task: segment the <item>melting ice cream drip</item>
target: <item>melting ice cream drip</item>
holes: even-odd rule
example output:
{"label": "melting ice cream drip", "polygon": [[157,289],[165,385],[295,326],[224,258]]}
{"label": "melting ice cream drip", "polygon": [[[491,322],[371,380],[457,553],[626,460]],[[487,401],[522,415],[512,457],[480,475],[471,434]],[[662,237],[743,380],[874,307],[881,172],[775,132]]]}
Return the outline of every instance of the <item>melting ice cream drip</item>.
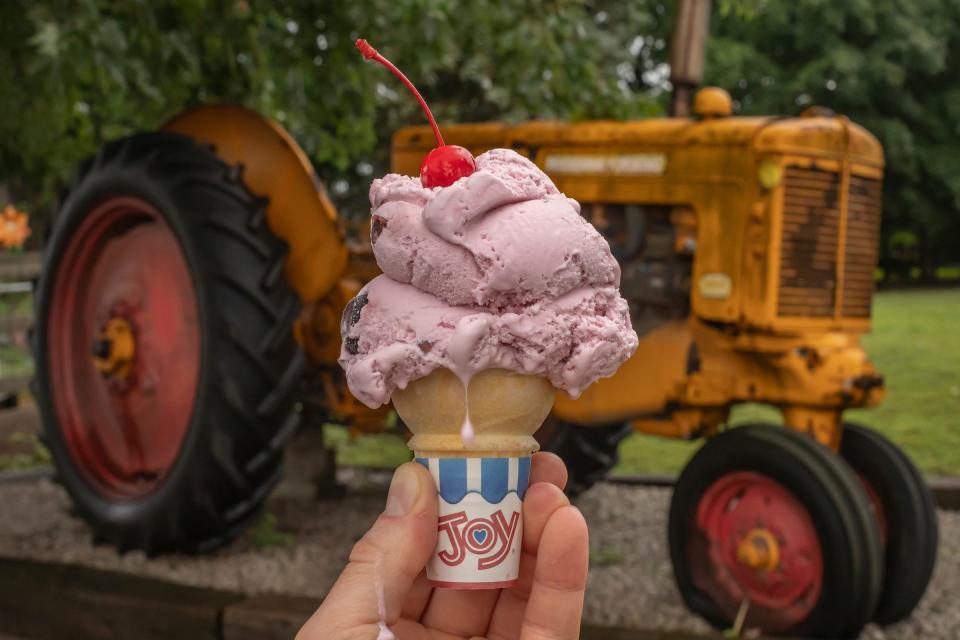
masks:
{"label": "melting ice cream drip", "polygon": [[465,448],[473,443],[475,436],[473,425],[470,419],[469,404],[469,395],[468,391],[469,385],[469,376],[464,382],[464,407],[465,411],[464,420],[461,426],[460,435]]}
{"label": "melting ice cream drip", "polygon": [[382,567],[383,559],[381,555],[375,566],[375,574],[374,579],[377,598],[378,614],[378,622],[379,632],[376,640],[397,640],[392,631],[387,627],[386,620],[386,612],[384,590],[384,584],[382,572]]}
{"label": "melting ice cream drip", "polygon": [[473,355],[479,342],[489,329],[490,325],[490,319],[481,314],[461,318],[456,327],[455,332],[448,345],[447,352],[452,364],[451,371],[460,379],[464,389],[464,421],[461,427],[460,434],[465,448],[474,442],[475,435],[469,412],[469,385],[472,378],[477,371],[483,368],[482,363],[472,362]]}

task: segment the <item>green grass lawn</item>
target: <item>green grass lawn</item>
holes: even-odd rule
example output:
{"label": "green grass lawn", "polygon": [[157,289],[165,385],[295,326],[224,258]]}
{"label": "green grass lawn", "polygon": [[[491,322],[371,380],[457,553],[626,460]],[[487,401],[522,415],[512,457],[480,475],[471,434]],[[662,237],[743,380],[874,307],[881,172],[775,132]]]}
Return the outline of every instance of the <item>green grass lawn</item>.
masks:
{"label": "green grass lawn", "polygon": [[5,377],[11,377],[25,375],[33,374],[33,366],[32,357],[26,345],[0,344],[0,376]]}
{"label": "green grass lawn", "polygon": [[[881,431],[903,447],[924,472],[931,475],[960,475],[960,289],[882,292],[875,297],[873,333],[863,338],[868,354],[887,380],[887,397],[879,407],[848,412],[847,419],[864,423]],[[635,434],[621,446],[621,461],[615,473],[677,473],[701,444]],[[376,466],[398,464],[409,459],[409,453],[399,437],[386,435],[350,439],[343,428],[328,428],[328,440],[337,446],[341,463]],[[771,407],[760,405],[741,405],[734,410],[731,421],[735,424],[754,421],[781,422],[779,412]]]}
{"label": "green grass lawn", "polygon": [[331,446],[337,448],[337,460],[339,464],[375,467],[389,467],[398,466],[411,459],[412,455],[402,438],[396,434],[387,433],[357,437],[351,437],[346,428],[339,425],[326,424],[324,428],[324,439],[327,446]]}
{"label": "green grass lawn", "polygon": [[903,447],[921,469],[930,474],[960,475],[960,289],[941,290],[885,292],[876,297],[873,332],[864,339],[867,350],[877,367],[887,378],[887,398],[876,408],[851,411],[848,418],[877,428]]}
{"label": "green grass lawn", "polygon": [[[873,333],[864,337],[865,347],[871,359],[886,379],[887,395],[883,403],[875,408],[848,411],[845,418],[876,428],[904,448],[918,466],[928,475],[960,475],[960,289],[881,292],[874,298]],[[677,473],[699,446],[699,442],[682,442],[636,433],[621,446],[621,462],[614,471],[620,473]],[[734,409],[731,422],[768,421],[781,422],[779,413],[770,406],[744,405]]]}
{"label": "green grass lawn", "polygon": [[[20,333],[14,340],[14,336],[6,335],[0,336],[0,377],[11,377],[31,374],[33,370],[32,358],[26,340],[26,333]],[[0,294],[0,317],[14,316],[21,317],[27,317],[32,315],[32,295],[28,293],[11,293],[9,294]]]}

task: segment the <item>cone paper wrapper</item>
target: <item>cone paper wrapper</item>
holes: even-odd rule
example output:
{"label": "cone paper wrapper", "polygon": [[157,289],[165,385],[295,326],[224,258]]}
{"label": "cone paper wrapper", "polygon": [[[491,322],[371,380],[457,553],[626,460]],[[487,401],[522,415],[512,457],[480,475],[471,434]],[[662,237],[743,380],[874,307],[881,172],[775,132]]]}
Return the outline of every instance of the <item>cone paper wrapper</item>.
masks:
{"label": "cone paper wrapper", "polygon": [[[555,392],[547,380],[500,370],[483,370],[471,379],[467,396],[460,378],[442,368],[392,394],[395,408],[414,435],[408,444],[415,453],[417,461],[429,469],[437,486],[439,505],[438,538],[437,547],[426,568],[427,579],[435,586],[463,589],[503,588],[515,584],[518,576],[522,530],[522,501],[529,479],[531,454],[539,447],[532,436],[552,407]],[[468,411],[474,434],[472,441],[465,443],[460,434]]]}
{"label": "cone paper wrapper", "polygon": [[435,586],[464,589],[502,588],[514,585],[518,578],[520,552],[523,536],[522,501],[529,480],[530,456],[519,457],[479,458],[416,458],[431,471],[437,487],[439,499],[438,544],[426,567],[427,579]]}

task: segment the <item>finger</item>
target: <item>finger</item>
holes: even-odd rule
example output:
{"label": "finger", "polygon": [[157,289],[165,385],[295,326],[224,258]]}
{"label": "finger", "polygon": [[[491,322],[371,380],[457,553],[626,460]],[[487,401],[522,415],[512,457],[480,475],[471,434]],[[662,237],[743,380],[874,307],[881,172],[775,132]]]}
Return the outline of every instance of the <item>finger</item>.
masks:
{"label": "finger", "polygon": [[544,529],[553,513],[562,507],[571,505],[569,499],[557,485],[544,482],[539,482],[530,486],[525,495],[523,506],[523,537],[522,552],[536,556]]}
{"label": "finger", "polygon": [[519,569],[519,580],[516,586],[502,591],[492,614],[487,633],[487,640],[516,640],[519,636],[533,581],[536,563],[536,556],[525,552],[521,557]]}
{"label": "finger", "polygon": [[485,635],[491,615],[500,593],[499,589],[460,590],[455,589],[436,589],[421,620],[424,626],[436,632],[448,634],[460,638],[469,638]]}
{"label": "finger", "polygon": [[524,502],[524,523],[523,540],[518,583],[513,587],[502,591],[491,618],[487,635],[490,640],[514,639],[519,636],[522,621],[533,582],[536,558],[544,530],[553,514],[559,510],[570,505],[569,500],[555,484],[537,483],[528,489]]}
{"label": "finger", "polygon": [[555,454],[548,452],[538,452],[532,456],[529,484],[532,485],[538,482],[546,482],[559,487],[562,491],[565,487],[568,479],[568,473],[565,465],[560,457]]}
{"label": "finger", "polygon": [[581,513],[575,507],[567,506],[559,509],[551,516],[543,532],[538,551],[532,589],[524,616],[520,636],[521,640],[575,640],[579,637],[582,612],[587,579],[589,546],[587,525]]}
{"label": "finger", "polygon": [[373,526],[353,548],[348,563],[321,606],[307,622],[297,636],[298,640],[312,640],[369,631],[372,637],[376,637],[380,621],[385,619],[388,625],[396,622],[410,590],[434,550],[437,533],[437,500],[434,479],[422,465],[411,462],[398,467],[391,484],[385,509]]}
{"label": "finger", "polygon": [[[426,627],[419,622],[404,618],[401,618],[391,630],[397,640],[464,640],[462,636],[454,636],[444,633],[440,633]],[[376,640],[381,640],[378,635]]]}
{"label": "finger", "polygon": [[431,598],[433,592],[433,588],[427,581],[425,570],[418,575],[413,584],[403,605],[400,617],[411,620],[420,620]]}

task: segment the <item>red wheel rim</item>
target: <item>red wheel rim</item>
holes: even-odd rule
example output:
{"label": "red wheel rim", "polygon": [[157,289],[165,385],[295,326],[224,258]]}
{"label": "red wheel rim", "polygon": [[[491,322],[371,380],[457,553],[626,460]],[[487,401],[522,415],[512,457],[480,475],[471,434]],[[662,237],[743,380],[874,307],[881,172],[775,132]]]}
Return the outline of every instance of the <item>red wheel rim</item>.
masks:
{"label": "red wheel rim", "polygon": [[[734,620],[747,599],[746,627],[761,627],[766,632],[777,632],[789,629],[806,619],[819,599],[823,581],[823,562],[820,541],[809,513],[796,497],[782,485],[769,477],[755,472],[734,472],[722,476],[705,491],[697,507],[695,523],[696,535],[691,536],[688,551],[693,581],[696,587],[708,595],[727,618]],[[779,561],[773,569],[753,569],[738,560],[738,551],[748,532],[758,529],[768,532],[777,543]]]}
{"label": "red wheel rim", "polygon": [[[112,498],[139,498],[154,491],[173,467],[187,433],[195,402],[200,366],[200,341],[196,295],[186,258],[172,230],[155,207],[135,197],[117,197],[104,202],[89,213],[70,238],[57,268],[47,324],[49,375],[56,416],[72,460],[86,480],[101,493]],[[94,365],[91,345],[108,320],[120,316],[133,328],[136,349],[130,372],[123,380],[101,374]]]}

